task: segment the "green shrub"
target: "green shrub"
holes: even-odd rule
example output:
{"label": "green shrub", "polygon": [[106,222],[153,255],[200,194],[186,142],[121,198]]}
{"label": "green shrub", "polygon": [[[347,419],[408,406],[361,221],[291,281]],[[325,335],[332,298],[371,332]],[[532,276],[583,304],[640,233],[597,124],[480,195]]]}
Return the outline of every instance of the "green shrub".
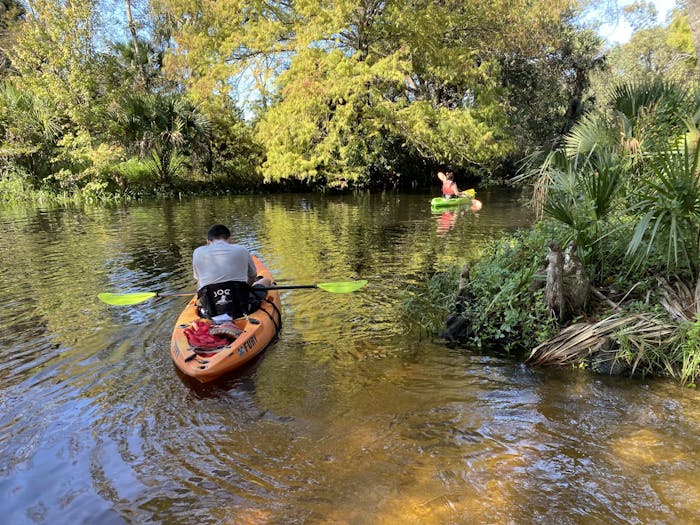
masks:
{"label": "green shrub", "polygon": [[677,366],[677,376],[682,383],[692,387],[696,387],[696,382],[700,376],[700,321],[696,320],[687,324],[679,336],[679,343],[674,346],[671,355],[672,360]]}
{"label": "green shrub", "polygon": [[546,304],[543,286],[537,287],[537,282],[544,280],[544,271],[546,264],[547,242],[558,237],[546,222],[530,231],[517,233],[497,241],[485,252],[485,256],[471,268],[467,296],[462,314],[467,320],[471,331],[468,342],[479,347],[498,348],[509,353],[529,349],[555,333],[557,327]]}
{"label": "green shrub", "polygon": [[418,326],[433,334],[440,332],[445,327],[445,318],[455,310],[460,269],[455,266],[443,272],[439,272],[428,278],[425,288],[411,288],[403,295],[402,308],[404,319],[409,326]]}
{"label": "green shrub", "polygon": [[26,183],[27,176],[22,174],[20,169],[16,167],[16,169],[5,172],[0,175],[0,201],[4,204],[11,204],[26,201],[28,189],[29,184]]}
{"label": "green shrub", "polygon": [[126,190],[133,194],[140,194],[152,192],[156,186],[157,180],[152,168],[145,162],[136,157],[132,157],[114,166],[113,170],[117,179],[122,181],[121,183]]}
{"label": "green shrub", "polygon": [[430,279],[425,290],[409,290],[403,304],[405,314],[430,332],[437,333],[445,326],[445,318],[449,314],[456,311],[466,318],[469,329],[465,344],[481,348],[498,349],[511,353],[529,349],[553,335],[558,328],[545,303],[543,288],[533,289],[535,281],[543,280],[548,241],[558,238],[558,228],[550,223],[541,223],[530,231],[521,231],[490,243],[483,251],[483,256],[471,266],[465,301],[460,303],[457,298],[460,268],[456,268],[437,274]]}

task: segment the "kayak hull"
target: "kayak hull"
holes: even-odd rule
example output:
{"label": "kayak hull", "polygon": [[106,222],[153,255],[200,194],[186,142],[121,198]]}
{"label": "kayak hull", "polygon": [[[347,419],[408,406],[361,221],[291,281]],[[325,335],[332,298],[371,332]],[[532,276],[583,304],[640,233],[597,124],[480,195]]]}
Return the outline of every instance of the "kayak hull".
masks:
{"label": "kayak hull", "polygon": [[436,197],[431,200],[431,207],[436,208],[455,207],[463,205],[469,205],[472,200],[470,197],[459,197],[447,199],[443,197]]}
{"label": "kayak hull", "polygon": [[[234,320],[234,324],[243,332],[227,346],[216,349],[216,353],[200,351],[196,352],[189,342],[184,332],[195,321],[202,320],[197,310],[196,295],[191,299],[176,321],[171,338],[171,357],[176,367],[183,373],[203,383],[212,381],[241,367],[261,353],[276,339],[281,327],[281,302],[278,290],[268,290],[267,295],[260,308],[246,317]],[[270,272],[259,259],[253,257],[258,275],[272,279]]]}

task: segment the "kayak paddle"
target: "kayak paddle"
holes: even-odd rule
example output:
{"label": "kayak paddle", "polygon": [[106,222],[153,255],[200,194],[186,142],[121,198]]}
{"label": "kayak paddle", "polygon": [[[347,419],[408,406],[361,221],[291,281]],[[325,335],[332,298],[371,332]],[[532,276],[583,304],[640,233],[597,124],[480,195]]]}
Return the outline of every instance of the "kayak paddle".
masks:
{"label": "kayak paddle", "polygon": [[[98,294],[98,298],[105,303],[114,306],[129,306],[143,302],[154,297],[179,296],[191,296],[196,294],[196,292],[146,292],[124,293],[112,293],[104,292]],[[320,283],[309,285],[288,285],[265,287],[256,287],[256,289],[265,290],[302,289],[316,288],[333,293],[351,293],[358,290],[367,284],[368,280],[358,280],[356,281]]]}
{"label": "kayak paddle", "polygon": [[286,285],[266,287],[255,287],[256,289],[269,290],[294,289],[318,288],[331,293],[350,293],[356,291],[365,286],[369,282],[366,280],[356,280],[358,281],[320,283],[309,285]]}
{"label": "kayak paddle", "polygon": [[147,292],[125,293],[112,293],[104,292],[98,294],[98,298],[105,303],[114,306],[127,306],[140,303],[154,297],[173,296],[192,296],[197,292],[167,293],[169,292]]}

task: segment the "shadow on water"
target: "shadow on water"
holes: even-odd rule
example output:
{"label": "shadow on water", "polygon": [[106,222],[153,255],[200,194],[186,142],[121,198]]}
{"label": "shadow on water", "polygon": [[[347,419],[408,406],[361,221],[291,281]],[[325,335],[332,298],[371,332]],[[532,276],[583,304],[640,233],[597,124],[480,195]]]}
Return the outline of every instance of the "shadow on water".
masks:
{"label": "shadow on water", "polygon": [[[191,524],[398,523],[692,523],[699,507],[700,407],[698,392],[668,382],[599,377],[577,370],[530,370],[508,356],[482,355],[417,335],[402,324],[399,307],[405,289],[423,284],[425,276],[477,256],[485,242],[531,222],[518,194],[486,189],[477,193],[484,204],[478,215],[467,213],[441,230],[426,194],[286,195],[183,199],[116,208],[0,211],[0,287],[3,359],[0,363],[0,505],[7,523]],[[332,294],[310,289],[282,292],[284,328],[278,340],[244,369],[206,385],[180,375],[169,356],[169,336],[185,298],[160,298],[127,308],[112,308],[94,299],[100,291],[193,290],[190,255],[215,221],[231,225],[235,238],[264,260],[279,282],[298,284],[365,278],[371,283],[353,294]]]}

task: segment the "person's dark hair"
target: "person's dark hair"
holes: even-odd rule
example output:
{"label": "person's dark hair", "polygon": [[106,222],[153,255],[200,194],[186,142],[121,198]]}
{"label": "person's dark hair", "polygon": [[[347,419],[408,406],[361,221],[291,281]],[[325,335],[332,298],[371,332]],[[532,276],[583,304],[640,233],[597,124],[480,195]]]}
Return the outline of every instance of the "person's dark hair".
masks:
{"label": "person's dark hair", "polygon": [[453,172],[451,171],[447,171],[445,175],[448,180],[453,180],[454,176]]}
{"label": "person's dark hair", "polygon": [[230,230],[224,225],[220,224],[216,224],[211,227],[208,231],[207,236],[208,240],[212,241],[215,240],[225,240],[230,238],[231,234]]}

